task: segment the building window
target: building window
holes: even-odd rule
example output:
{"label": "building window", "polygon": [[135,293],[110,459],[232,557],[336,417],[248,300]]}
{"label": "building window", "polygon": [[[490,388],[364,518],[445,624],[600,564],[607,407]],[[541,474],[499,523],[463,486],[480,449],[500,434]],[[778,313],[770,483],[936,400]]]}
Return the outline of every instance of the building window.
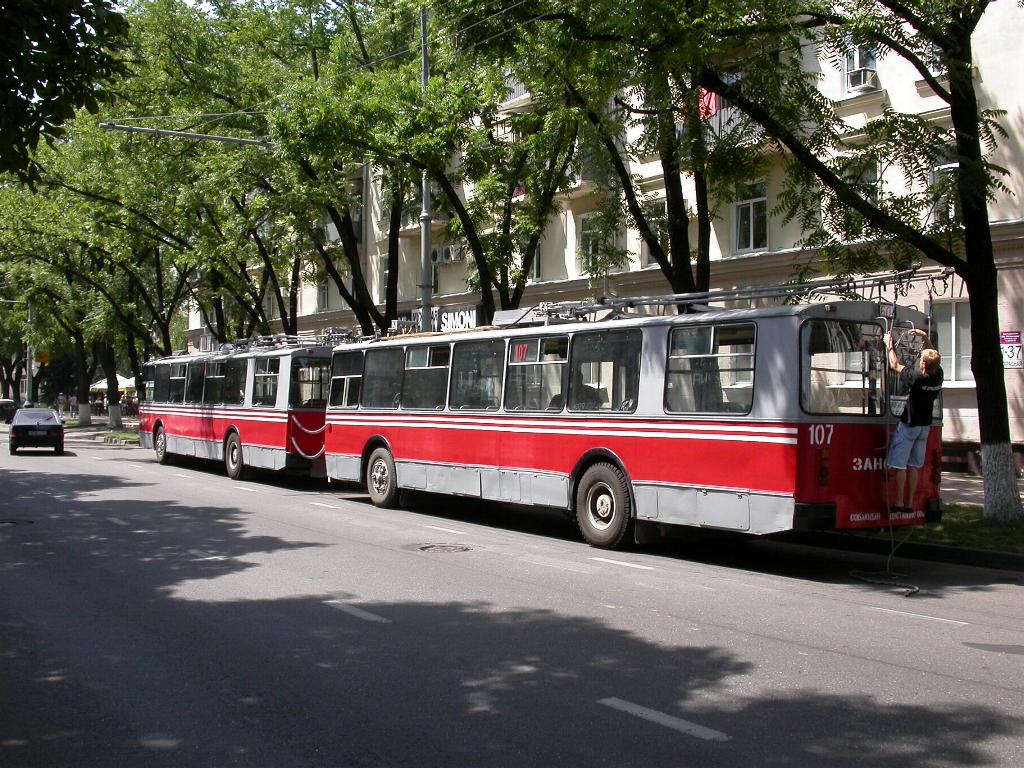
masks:
{"label": "building window", "polygon": [[383,303],[386,299],[389,274],[389,266],[387,253],[379,258],[378,263],[378,303]]}
{"label": "building window", "polygon": [[542,254],[541,244],[539,240],[534,250],[532,262],[526,276],[527,282],[540,282],[542,279],[542,268],[541,270]]}
{"label": "building window", "polygon": [[265,318],[268,320],[276,319],[280,316],[279,311],[279,306],[276,297],[273,293],[267,293],[264,298],[264,306],[263,306]]}
{"label": "building window", "polygon": [[847,92],[859,92],[877,89],[878,85],[876,56],[873,50],[865,46],[853,46],[846,52],[845,63],[845,83]]}
{"label": "building window", "polygon": [[947,226],[960,218],[957,189],[957,179],[959,167],[955,146],[948,145],[935,161],[930,174],[930,204],[928,216],[928,223],[941,226]]}
{"label": "building window", "polygon": [[970,332],[970,309],[968,300],[935,302],[932,309],[934,326],[937,337],[939,351],[942,356],[942,366],[946,382],[973,382],[974,378],[970,366],[972,347]]}
{"label": "building window", "polygon": [[741,252],[766,249],[768,244],[767,229],[767,186],[764,180],[741,185],[737,190],[737,201],[735,207],[736,233],[736,251]]}
{"label": "building window", "polygon": [[580,263],[585,272],[587,266],[595,261],[599,253],[601,239],[600,234],[599,217],[592,214],[581,216],[578,246],[580,257]]}
{"label": "building window", "polygon": [[323,279],[317,283],[317,312],[324,312],[329,310],[329,285],[327,280]]}

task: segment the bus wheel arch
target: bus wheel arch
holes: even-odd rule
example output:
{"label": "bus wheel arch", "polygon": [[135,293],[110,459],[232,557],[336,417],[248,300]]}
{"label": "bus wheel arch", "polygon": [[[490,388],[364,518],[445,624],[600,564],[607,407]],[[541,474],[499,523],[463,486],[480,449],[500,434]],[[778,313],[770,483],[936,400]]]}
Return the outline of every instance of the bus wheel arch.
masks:
{"label": "bus wheel arch", "polygon": [[588,453],[578,463],[572,475],[572,511],[582,535],[589,545],[602,548],[617,548],[634,525],[635,507],[632,484],[620,459],[609,451],[597,450]]}

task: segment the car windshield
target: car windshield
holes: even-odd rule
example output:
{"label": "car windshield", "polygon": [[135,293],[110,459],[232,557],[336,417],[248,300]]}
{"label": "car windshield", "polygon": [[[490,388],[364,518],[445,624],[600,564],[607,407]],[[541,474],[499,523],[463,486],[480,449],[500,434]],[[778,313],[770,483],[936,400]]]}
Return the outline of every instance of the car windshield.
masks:
{"label": "car windshield", "polygon": [[56,424],[60,423],[56,412],[48,409],[21,409],[15,413],[12,425],[33,425]]}

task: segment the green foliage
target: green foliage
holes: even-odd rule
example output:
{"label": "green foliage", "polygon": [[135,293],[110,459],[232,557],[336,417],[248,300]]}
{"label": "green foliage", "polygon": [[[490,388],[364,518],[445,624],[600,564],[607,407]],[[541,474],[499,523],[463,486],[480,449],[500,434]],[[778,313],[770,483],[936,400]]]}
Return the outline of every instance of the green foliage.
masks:
{"label": "green foliage", "polygon": [[12,172],[30,183],[38,179],[38,168],[31,156],[42,138],[51,143],[63,135],[62,124],[71,119],[81,107],[94,114],[110,94],[100,86],[124,72],[123,49],[128,27],[124,16],[115,10],[117,4],[108,0],[7,0],[3,6],[0,32],[0,172]]}

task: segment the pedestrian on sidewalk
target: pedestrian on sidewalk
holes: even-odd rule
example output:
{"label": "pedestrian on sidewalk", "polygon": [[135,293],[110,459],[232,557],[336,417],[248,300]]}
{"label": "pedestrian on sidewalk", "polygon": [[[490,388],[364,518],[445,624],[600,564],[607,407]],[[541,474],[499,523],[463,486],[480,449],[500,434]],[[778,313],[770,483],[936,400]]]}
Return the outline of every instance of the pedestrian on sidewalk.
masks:
{"label": "pedestrian on sidewalk", "polygon": [[57,398],[57,402],[58,416],[62,419],[64,415],[65,406],[67,401],[63,392],[60,392]]}
{"label": "pedestrian on sidewalk", "polygon": [[924,340],[925,347],[916,366],[904,366],[896,354],[890,332],[884,335],[884,342],[887,346],[889,367],[897,374],[901,387],[907,391],[906,404],[890,444],[887,466],[895,472],[896,496],[892,512],[901,513],[912,511],[918,478],[918,470],[924,465],[927,441],[932,421],[932,412],[935,400],[940,393],[944,376],[940,365],[941,355],[933,346],[927,333],[920,329],[913,329],[907,332],[907,336],[918,336]]}

